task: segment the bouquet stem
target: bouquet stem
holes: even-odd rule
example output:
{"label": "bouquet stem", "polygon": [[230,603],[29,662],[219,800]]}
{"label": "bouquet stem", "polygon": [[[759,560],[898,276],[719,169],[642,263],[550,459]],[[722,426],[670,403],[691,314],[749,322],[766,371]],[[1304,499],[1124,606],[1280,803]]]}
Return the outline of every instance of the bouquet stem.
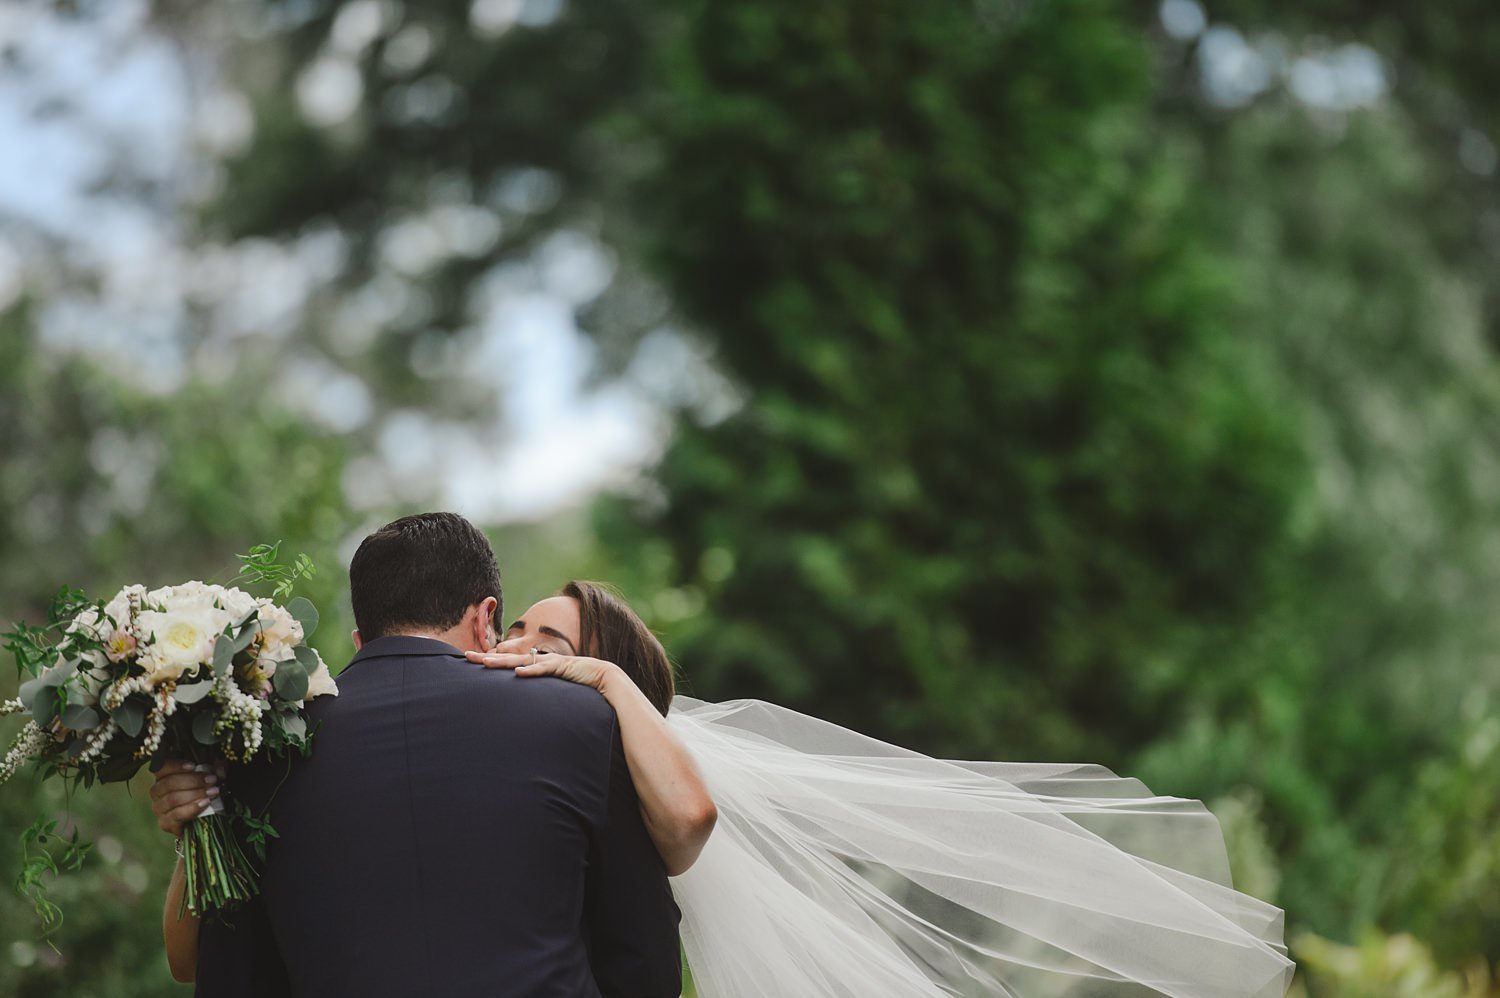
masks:
{"label": "bouquet stem", "polygon": [[185,886],[178,914],[180,919],[190,909],[200,915],[211,910],[227,911],[254,896],[259,889],[252,865],[233,834],[227,814],[209,813],[189,822],[183,829],[182,838]]}

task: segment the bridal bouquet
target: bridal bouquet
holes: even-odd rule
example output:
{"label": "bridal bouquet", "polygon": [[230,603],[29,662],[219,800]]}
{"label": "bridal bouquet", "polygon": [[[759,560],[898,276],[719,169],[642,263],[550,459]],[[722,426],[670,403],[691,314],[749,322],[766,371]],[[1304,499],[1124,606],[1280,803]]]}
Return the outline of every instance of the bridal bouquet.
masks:
{"label": "bridal bouquet", "polygon": [[[338,691],[320,655],[306,643],[319,618],[313,604],[299,596],[282,605],[235,588],[194,582],[150,590],[141,585],[127,586],[107,601],[90,602],[80,591],[63,590],[54,601],[46,628],[19,625],[5,636],[22,674],[30,674],[15,700],[0,703],[0,714],[28,714],[30,718],[0,764],[0,784],[29,760],[45,778],[57,775],[76,787],[128,780],[146,763],[154,769],[173,758],[212,764],[309,749],[311,735],[302,708],[313,698]],[[242,842],[261,842],[272,829],[247,811],[228,811],[215,799],[211,809],[183,829],[182,848],[186,878],[185,904],[197,911],[227,908],[254,895],[258,885]],[[271,567],[272,575],[251,573],[258,578],[281,578],[278,596],[289,592],[288,571],[274,564],[274,548],[262,547],[243,558],[252,569]],[[299,561],[300,574],[311,574],[311,565]]]}

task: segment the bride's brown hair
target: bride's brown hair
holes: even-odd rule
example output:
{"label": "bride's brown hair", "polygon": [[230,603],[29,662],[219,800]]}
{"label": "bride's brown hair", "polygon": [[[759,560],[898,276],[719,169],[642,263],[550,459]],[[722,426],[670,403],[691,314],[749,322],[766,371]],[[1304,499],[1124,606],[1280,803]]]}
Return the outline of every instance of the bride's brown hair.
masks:
{"label": "bride's brown hair", "polygon": [[662,644],[618,592],[605,584],[573,579],[560,590],[559,595],[574,598],[580,607],[580,653],[615,663],[625,672],[662,715],[667,715],[675,690],[672,665]]}

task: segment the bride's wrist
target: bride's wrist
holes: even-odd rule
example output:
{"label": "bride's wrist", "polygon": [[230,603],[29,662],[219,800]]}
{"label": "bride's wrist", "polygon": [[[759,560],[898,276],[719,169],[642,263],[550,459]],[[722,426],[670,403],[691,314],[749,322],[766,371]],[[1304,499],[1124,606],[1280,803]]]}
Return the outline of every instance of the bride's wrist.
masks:
{"label": "bride's wrist", "polygon": [[618,690],[621,682],[630,682],[616,663],[605,662],[601,665],[599,677],[596,683],[596,690],[608,700],[611,699],[611,690]]}

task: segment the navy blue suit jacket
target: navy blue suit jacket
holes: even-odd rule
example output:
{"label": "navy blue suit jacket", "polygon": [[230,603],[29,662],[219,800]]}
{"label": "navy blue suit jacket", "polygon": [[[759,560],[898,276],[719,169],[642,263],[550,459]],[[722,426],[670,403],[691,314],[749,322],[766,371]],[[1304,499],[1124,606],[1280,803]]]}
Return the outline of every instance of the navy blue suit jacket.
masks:
{"label": "navy blue suit jacket", "polygon": [[681,989],[676,907],[659,857],[643,826],[612,709],[594,690],[552,678],[523,678],[470,664],[451,646],[425,637],[393,636],[368,642],[338,678],[340,696],[314,701],[308,715],[317,727],[310,759],[255,767],[230,775],[229,790],[268,810],[279,837],[269,845],[261,897],[244,909],[202,924],[196,994],[201,998],[470,996],[530,998],[677,998]]}

